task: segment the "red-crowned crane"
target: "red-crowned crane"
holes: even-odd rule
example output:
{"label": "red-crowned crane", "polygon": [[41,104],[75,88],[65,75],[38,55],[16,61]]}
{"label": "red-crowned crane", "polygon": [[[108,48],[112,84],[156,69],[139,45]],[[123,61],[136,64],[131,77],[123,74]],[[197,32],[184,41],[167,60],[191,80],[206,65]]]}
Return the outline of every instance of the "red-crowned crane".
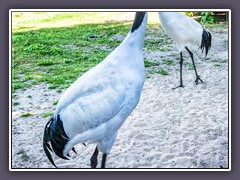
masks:
{"label": "red-crowned crane", "polygon": [[67,89],[61,97],[57,105],[56,110],[53,116],[46,125],[43,138],[43,147],[46,154],[51,163],[56,167],[51,154],[54,153],[61,158],[68,159],[69,151],[73,150],[75,153],[74,146],[80,143],[97,143],[96,148],[90,160],[92,168],[97,168],[97,159],[99,151],[103,152],[101,168],[105,168],[106,159],[115,141],[119,129],[136,106],[138,104],[145,79],[145,70],[143,56],[142,52],[147,21],[147,12],[136,12],[134,21],[130,31],[121,44],[113,51],[99,64],[84,74]]}
{"label": "red-crowned crane", "polygon": [[189,47],[196,46],[202,49],[202,53],[203,52],[205,48],[205,55],[206,57],[211,46],[211,33],[206,29],[201,26],[198,22],[184,14],[177,12],[159,12],[159,18],[163,28],[165,32],[168,36],[174,40],[180,53],[180,85],[175,88],[182,87],[183,87],[182,75],[182,71],[183,59],[182,52],[185,48],[186,49],[190,56],[192,61],[196,76],[195,84],[196,83],[198,85],[199,81],[203,83],[203,82],[197,72],[194,61],[193,54],[189,49]]}

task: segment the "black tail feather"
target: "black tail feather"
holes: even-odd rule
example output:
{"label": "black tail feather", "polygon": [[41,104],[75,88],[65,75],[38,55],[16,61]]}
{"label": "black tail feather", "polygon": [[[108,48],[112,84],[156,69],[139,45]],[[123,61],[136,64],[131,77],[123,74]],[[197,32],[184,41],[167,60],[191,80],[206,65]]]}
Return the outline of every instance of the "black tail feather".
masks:
{"label": "black tail feather", "polygon": [[[68,158],[64,156],[63,155],[63,151],[65,146],[69,140],[69,138],[66,134],[63,127],[62,120],[61,122],[60,117],[58,114],[57,119],[55,119],[52,117],[46,125],[45,127],[43,141],[43,148],[50,162],[56,167],[57,167],[54,162],[51,155],[50,151],[55,153],[58,156],[63,159],[69,160],[68,159]],[[74,148],[73,147],[73,151],[76,152]]]}
{"label": "black tail feather", "polygon": [[63,156],[63,151],[65,146],[69,140],[69,138],[66,134],[63,127],[63,124],[60,118],[60,115],[58,115],[56,120],[52,122],[51,129],[49,136],[50,134],[50,139],[53,150],[57,156],[58,156],[63,159],[67,159],[67,158]]}
{"label": "black tail feather", "polygon": [[50,162],[57,168],[57,167],[54,162],[51,155],[50,151],[53,152],[53,151],[50,145],[50,137],[49,139],[50,128],[53,121],[53,117],[51,117],[51,118],[48,122],[45,127],[43,139],[43,147],[44,151],[46,154]]}
{"label": "black tail feather", "polygon": [[207,56],[209,49],[210,51],[211,45],[212,37],[210,32],[205,29],[203,29],[202,38],[201,46],[199,47],[202,49],[202,53],[203,52],[205,48],[205,57]]}

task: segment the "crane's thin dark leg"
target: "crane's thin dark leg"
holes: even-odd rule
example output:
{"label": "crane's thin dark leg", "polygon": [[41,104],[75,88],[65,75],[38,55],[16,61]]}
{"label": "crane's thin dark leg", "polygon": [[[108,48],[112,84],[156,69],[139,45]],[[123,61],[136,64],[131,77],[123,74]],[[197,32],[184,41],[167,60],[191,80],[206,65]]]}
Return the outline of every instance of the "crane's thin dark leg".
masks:
{"label": "crane's thin dark leg", "polygon": [[179,60],[180,66],[180,85],[174,88],[171,89],[175,89],[181,87],[185,87],[183,86],[182,75],[182,69],[183,61],[182,52],[180,52],[180,62]]}
{"label": "crane's thin dark leg", "polygon": [[102,159],[102,163],[101,168],[105,168],[106,158],[107,158],[107,154],[104,153]]}
{"label": "crane's thin dark leg", "polygon": [[98,154],[99,152],[97,146],[90,160],[91,162],[91,168],[96,168],[98,163],[97,156],[98,158]]}
{"label": "crane's thin dark leg", "polygon": [[196,77],[195,83],[198,84],[198,81],[201,81],[202,84],[203,82],[200,78],[200,77],[197,72],[194,61],[193,54],[187,47],[185,47],[189,54],[192,60],[193,66],[195,71]]}

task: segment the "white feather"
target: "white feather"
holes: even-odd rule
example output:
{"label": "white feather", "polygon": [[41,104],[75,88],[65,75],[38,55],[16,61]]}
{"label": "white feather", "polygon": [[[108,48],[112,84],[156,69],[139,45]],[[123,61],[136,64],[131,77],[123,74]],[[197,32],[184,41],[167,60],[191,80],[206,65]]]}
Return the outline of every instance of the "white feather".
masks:
{"label": "white feather", "polygon": [[71,140],[66,144],[64,151],[64,157],[71,150],[74,145],[85,142],[96,142],[101,151],[108,154],[116,138],[118,129],[119,129],[125,120],[135,107],[139,101],[145,78],[145,70],[142,52],[145,30],[146,32],[147,14],[146,14],[141,26],[137,30],[132,33],[130,32],[121,44],[108,56],[100,63],[82,76],[67,89],[60,99],[56,109],[55,116],[59,114],[61,119],[63,122],[64,129],[67,135]]}
{"label": "white feather", "polygon": [[165,32],[168,36],[174,40],[180,52],[187,46],[192,45],[196,46],[198,48],[201,44],[203,28],[202,27],[198,22],[193,19],[182,13],[176,12],[159,12],[159,19]]}

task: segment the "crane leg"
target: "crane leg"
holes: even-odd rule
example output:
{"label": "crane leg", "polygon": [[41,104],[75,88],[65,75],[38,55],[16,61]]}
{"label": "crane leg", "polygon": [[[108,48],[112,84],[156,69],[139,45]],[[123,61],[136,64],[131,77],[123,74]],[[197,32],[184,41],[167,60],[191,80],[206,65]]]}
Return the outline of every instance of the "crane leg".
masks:
{"label": "crane leg", "polygon": [[107,154],[104,153],[102,159],[102,163],[101,168],[105,168],[106,158],[107,158]]}
{"label": "crane leg", "polygon": [[197,85],[200,80],[202,84],[203,82],[198,74],[196,69],[194,60],[193,55],[193,53],[186,47],[185,47],[189,54],[192,60],[193,66],[195,71],[196,77],[195,83],[196,83]]}
{"label": "crane leg", "polygon": [[96,168],[98,163],[98,160],[97,159],[99,151],[97,147],[96,148],[90,160],[91,162],[91,168]]}
{"label": "crane leg", "polygon": [[182,75],[182,71],[183,59],[182,52],[180,52],[180,62],[179,60],[180,66],[180,85],[174,88],[171,89],[176,89],[180,87],[185,87],[183,86]]}

